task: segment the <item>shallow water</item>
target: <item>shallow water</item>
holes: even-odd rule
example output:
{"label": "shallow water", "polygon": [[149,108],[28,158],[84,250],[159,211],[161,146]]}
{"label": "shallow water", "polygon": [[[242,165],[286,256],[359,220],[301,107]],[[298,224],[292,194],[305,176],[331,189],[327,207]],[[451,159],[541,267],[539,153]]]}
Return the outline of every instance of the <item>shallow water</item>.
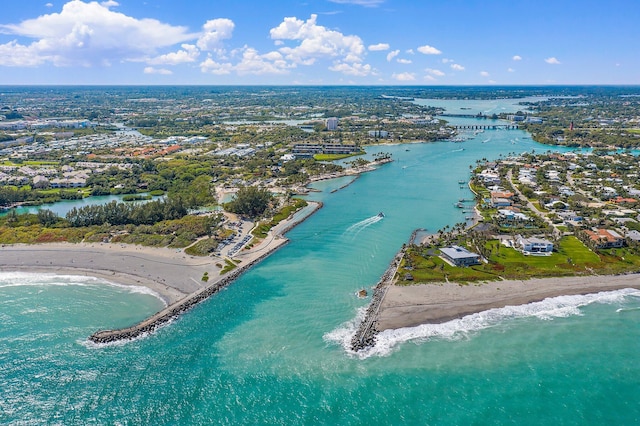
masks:
{"label": "shallow water", "polygon": [[518,151],[547,150],[518,131],[487,131],[464,143],[445,142],[377,147],[368,152],[391,152],[395,161],[361,177],[342,190],[332,193],[351,178],[314,183],[320,191],[309,198],[324,201],[324,207],[288,234],[291,242],[218,294],[151,336],[121,345],[93,346],[85,338],[98,329],[129,325],[163,306],[155,296],[85,280],[0,273],[0,423],[5,424],[510,424],[638,424],[640,407],[636,400],[640,390],[640,297],[636,291],[621,291],[589,296],[564,297],[519,307],[494,310],[439,325],[383,332],[378,346],[364,354],[352,354],[344,347],[368,301],[356,298],[358,289],[374,285],[402,244],[416,227],[433,231],[465,219],[453,203],[472,194],[457,182],[469,177],[469,168],[478,158],[496,158],[513,150],[516,137]]}

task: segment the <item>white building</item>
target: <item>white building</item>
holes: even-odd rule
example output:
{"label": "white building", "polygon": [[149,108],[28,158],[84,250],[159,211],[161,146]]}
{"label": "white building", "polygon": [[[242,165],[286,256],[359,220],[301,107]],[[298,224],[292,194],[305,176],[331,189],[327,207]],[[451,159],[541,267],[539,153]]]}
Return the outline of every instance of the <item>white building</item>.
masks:
{"label": "white building", "polygon": [[551,255],[553,251],[553,243],[547,240],[533,237],[531,238],[527,238],[519,237],[516,244],[523,254],[528,255]]}
{"label": "white building", "polygon": [[338,126],[338,118],[334,117],[333,117],[326,119],[326,124],[327,130],[332,131],[333,131],[337,130]]}
{"label": "white building", "polygon": [[480,263],[480,255],[469,251],[466,248],[455,245],[453,245],[450,247],[441,248],[440,251],[444,260],[451,264],[455,266],[468,266],[475,265]]}

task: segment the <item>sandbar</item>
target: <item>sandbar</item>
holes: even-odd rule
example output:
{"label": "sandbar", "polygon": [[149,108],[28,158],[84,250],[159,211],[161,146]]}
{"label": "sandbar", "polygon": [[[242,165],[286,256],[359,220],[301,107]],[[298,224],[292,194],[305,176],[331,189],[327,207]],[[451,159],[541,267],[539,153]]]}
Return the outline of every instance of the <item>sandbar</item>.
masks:
{"label": "sandbar", "polygon": [[495,308],[522,305],[543,300],[547,298],[567,295],[588,294],[629,288],[640,289],[640,274],[629,274],[612,276],[584,276],[522,280],[511,280],[468,284],[444,283],[422,284],[405,286],[390,285],[378,310],[376,328],[380,331],[414,326],[431,323],[439,323]]}

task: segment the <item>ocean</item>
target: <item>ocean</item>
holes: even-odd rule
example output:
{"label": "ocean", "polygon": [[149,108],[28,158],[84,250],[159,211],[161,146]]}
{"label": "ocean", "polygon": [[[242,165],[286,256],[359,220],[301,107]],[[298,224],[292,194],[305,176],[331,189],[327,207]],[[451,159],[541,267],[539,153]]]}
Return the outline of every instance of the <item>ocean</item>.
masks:
{"label": "ocean", "polygon": [[358,289],[372,287],[416,227],[433,231],[466,219],[454,203],[472,195],[458,181],[467,179],[476,160],[525,151],[545,151],[550,148],[535,143],[522,131],[486,130],[461,143],[447,142],[370,147],[368,155],[389,151],[396,160],[358,178],[345,188],[331,193],[354,178],[318,182],[310,198],[324,202],[324,208],[287,234],[292,241],[224,290],[151,335],[131,342],[104,346],[89,343],[87,337],[95,330],[129,325],[162,308],[162,301],[146,290],[106,284],[97,280],[28,273],[0,273],[0,424],[112,424],[196,425],[219,424],[420,424],[622,424],[640,424],[640,363],[640,291],[630,290],[556,298],[522,306],[492,310],[445,323],[383,332],[375,349],[354,355],[347,345],[368,302],[355,296]]}

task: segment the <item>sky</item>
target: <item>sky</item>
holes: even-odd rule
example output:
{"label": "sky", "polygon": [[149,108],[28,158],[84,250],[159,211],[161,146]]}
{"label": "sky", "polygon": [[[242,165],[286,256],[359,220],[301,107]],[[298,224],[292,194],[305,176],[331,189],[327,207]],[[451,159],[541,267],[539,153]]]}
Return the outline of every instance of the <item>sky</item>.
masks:
{"label": "sky", "polygon": [[174,85],[542,85],[555,84],[640,84],[640,45],[640,0],[305,0],[99,0],[3,0],[0,9],[0,85],[50,84],[54,85],[117,84]]}

